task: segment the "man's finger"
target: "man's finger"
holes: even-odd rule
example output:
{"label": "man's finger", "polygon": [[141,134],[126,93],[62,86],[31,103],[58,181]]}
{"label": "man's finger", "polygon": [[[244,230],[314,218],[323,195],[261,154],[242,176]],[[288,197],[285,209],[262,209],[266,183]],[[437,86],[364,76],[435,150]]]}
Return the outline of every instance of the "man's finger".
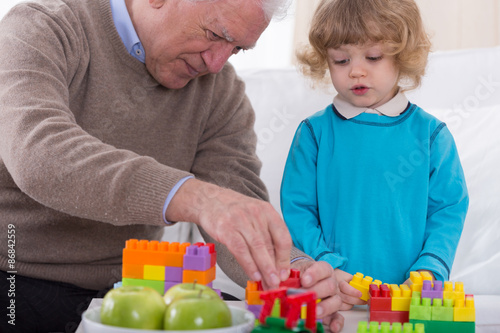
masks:
{"label": "man's finger", "polygon": [[272,217],[271,215],[272,220],[269,225],[269,230],[271,237],[272,242],[274,249],[276,268],[278,272],[280,280],[284,281],[288,279],[290,274],[290,254],[292,245],[292,241],[286,225],[275,211]]}

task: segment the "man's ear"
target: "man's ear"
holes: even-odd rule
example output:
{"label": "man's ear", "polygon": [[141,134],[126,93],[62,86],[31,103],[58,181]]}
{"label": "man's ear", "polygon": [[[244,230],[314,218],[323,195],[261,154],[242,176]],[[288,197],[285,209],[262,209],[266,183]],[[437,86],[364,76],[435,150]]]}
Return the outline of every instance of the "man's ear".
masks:
{"label": "man's ear", "polygon": [[152,8],[157,9],[161,8],[164,5],[167,0],[149,0],[149,3]]}

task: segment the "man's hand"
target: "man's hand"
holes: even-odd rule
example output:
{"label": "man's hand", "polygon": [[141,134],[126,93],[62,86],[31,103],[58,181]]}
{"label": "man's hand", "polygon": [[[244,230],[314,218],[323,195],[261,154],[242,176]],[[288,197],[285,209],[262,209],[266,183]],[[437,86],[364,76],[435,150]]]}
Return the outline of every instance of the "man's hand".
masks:
{"label": "man's hand", "polygon": [[355,305],[363,305],[367,303],[359,298],[363,295],[360,291],[350,285],[349,284],[353,277],[352,275],[346,272],[339,269],[335,269],[335,275],[337,279],[339,287],[339,294],[342,300],[341,310],[349,310]]}
{"label": "man's hand", "polygon": [[291,264],[293,268],[301,270],[301,284],[304,289],[308,290],[315,291],[317,296],[321,301],[317,306],[317,318],[323,319],[323,323],[328,326],[331,332],[340,332],[344,325],[344,317],[337,312],[341,307],[342,301],[338,293],[338,287],[336,277],[333,268],[326,262],[322,261],[316,262],[308,260],[299,260]]}
{"label": "man's hand", "polygon": [[284,222],[272,205],[264,201],[248,197],[237,192],[194,179],[188,179],[180,188],[174,196],[167,209],[165,216],[168,221],[183,221],[192,222],[203,228],[210,236],[227,247],[250,278],[255,281],[262,281],[265,288],[270,289],[278,288],[280,282],[286,280],[290,273],[290,254],[292,243],[288,230]]}

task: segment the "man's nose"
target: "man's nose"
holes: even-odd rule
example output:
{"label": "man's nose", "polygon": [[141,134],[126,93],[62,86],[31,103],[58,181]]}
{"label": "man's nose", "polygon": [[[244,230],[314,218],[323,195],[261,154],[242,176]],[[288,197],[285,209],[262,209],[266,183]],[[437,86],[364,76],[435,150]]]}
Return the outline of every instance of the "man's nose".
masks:
{"label": "man's nose", "polygon": [[206,65],[209,72],[213,74],[218,73],[223,67],[228,60],[230,56],[234,54],[234,46],[229,43],[221,43],[211,47],[207,50],[202,52],[201,56]]}

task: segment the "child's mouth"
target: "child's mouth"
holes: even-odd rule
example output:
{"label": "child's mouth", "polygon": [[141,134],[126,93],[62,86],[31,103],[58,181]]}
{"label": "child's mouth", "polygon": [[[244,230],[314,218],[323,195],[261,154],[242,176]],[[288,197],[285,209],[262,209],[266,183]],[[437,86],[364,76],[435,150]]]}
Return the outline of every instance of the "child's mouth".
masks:
{"label": "child's mouth", "polygon": [[355,86],[351,88],[351,91],[356,95],[361,96],[359,95],[364,95],[369,89],[368,87],[360,85],[361,86]]}

